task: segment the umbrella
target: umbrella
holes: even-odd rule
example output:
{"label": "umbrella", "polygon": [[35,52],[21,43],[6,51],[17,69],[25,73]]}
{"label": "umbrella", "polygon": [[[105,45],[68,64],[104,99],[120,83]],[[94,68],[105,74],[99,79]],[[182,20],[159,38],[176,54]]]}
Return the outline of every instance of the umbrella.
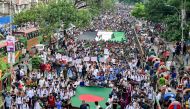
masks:
{"label": "umbrella", "polygon": [[180,102],[176,101],[173,102],[169,105],[168,109],[182,109],[181,104]]}
{"label": "umbrella", "polygon": [[184,90],[183,93],[184,95],[186,92],[190,92],[190,88],[188,88]]}
{"label": "umbrella", "polygon": [[162,65],[166,65],[165,64],[164,62],[160,62],[161,67]]}
{"label": "umbrella", "polygon": [[159,73],[162,73],[167,71],[168,70],[166,66],[160,66],[158,70]]}
{"label": "umbrella", "polygon": [[151,62],[152,62],[152,60],[156,57],[154,56],[150,56],[149,58],[148,56],[148,61]]}
{"label": "umbrella", "polygon": [[162,65],[158,68],[162,69],[166,69],[168,68],[164,65]]}
{"label": "umbrella", "polygon": [[154,61],[159,61],[161,59],[156,57],[155,57],[151,60]]}
{"label": "umbrella", "polygon": [[170,56],[170,52],[169,51],[165,51],[163,54],[164,57],[166,57]]}
{"label": "umbrella", "polygon": [[166,93],[164,96],[164,100],[167,100],[165,101],[169,100],[170,97],[175,98],[176,96],[174,93],[170,92]]}
{"label": "umbrella", "polygon": [[181,79],[181,83],[182,83],[186,80],[189,80],[189,77],[186,76]]}

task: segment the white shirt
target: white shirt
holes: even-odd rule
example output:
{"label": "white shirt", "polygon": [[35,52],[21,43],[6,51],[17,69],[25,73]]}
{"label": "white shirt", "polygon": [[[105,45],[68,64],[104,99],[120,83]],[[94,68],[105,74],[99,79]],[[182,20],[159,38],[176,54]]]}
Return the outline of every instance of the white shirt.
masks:
{"label": "white shirt", "polygon": [[126,109],[135,109],[134,106],[130,105],[128,105],[127,104]]}
{"label": "white shirt", "polygon": [[49,87],[49,85],[48,81],[45,81],[45,87]]}
{"label": "white shirt", "polygon": [[93,73],[93,75],[97,76],[98,71],[99,73],[98,69],[95,69]]}
{"label": "white shirt", "polygon": [[40,97],[43,97],[44,91],[43,89],[39,89],[38,88],[37,93]]}
{"label": "white shirt", "polygon": [[39,82],[40,87],[43,87],[45,82],[45,80],[44,79],[40,79]]}
{"label": "white shirt", "polygon": [[29,90],[27,94],[28,97],[31,98],[35,95],[34,94],[33,90]]}
{"label": "white shirt", "polygon": [[24,74],[24,69],[21,69],[20,72],[20,76],[24,76],[25,72]]}
{"label": "white shirt", "polygon": [[39,103],[40,102],[36,102],[34,108],[35,109],[42,109],[42,108]]}
{"label": "white shirt", "polygon": [[110,104],[112,104],[113,100],[113,98],[108,98],[108,101],[106,101]]}
{"label": "white shirt", "polygon": [[22,105],[22,109],[29,109],[29,107],[27,103],[25,103]]}
{"label": "white shirt", "polygon": [[23,98],[21,97],[16,97],[16,103],[18,104],[22,104],[23,102]]}
{"label": "white shirt", "polygon": [[159,101],[161,98],[161,93],[158,93],[156,97],[157,100]]}
{"label": "white shirt", "polygon": [[41,75],[38,71],[37,75],[37,79],[40,79],[41,77]]}
{"label": "white shirt", "polygon": [[113,107],[110,105],[105,108],[106,109],[111,109]]}
{"label": "white shirt", "polygon": [[153,98],[153,94],[151,93],[148,94],[148,99],[152,100]]}
{"label": "white shirt", "polygon": [[100,107],[100,105],[96,106],[96,109],[99,109]]}
{"label": "white shirt", "polygon": [[80,65],[78,66],[79,72],[82,72],[82,65]]}

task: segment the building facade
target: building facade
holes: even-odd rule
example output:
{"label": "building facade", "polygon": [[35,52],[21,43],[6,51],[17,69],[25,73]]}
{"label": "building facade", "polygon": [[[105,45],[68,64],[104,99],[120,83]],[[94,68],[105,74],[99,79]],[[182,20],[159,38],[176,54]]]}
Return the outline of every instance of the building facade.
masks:
{"label": "building facade", "polygon": [[30,9],[32,5],[34,5],[38,3],[38,0],[0,0],[0,16],[7,15],[11,14],[10,13],[10,9],[12,13],[17,13],[21,12],[21,11],[26,9]]}

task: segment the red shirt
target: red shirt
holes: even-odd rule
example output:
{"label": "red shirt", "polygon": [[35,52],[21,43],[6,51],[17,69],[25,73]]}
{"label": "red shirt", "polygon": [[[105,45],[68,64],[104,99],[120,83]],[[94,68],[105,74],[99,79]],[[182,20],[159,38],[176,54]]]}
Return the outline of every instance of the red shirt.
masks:
{"label": "red shirt", "polygon": [[51,107],[55,106],[55,98],[53,96],[49,96],[51,97],[48,97],[48,103]]}

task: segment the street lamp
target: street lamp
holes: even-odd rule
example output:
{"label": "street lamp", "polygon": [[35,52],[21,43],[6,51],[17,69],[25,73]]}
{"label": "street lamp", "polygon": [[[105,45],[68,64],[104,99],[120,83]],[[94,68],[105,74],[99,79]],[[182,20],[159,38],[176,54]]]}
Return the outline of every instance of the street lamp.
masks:
{"label": "street lamp", "polygon": [[179,10],[174,6],[169,5],[165,5],[165,6],[173,8],[178,12],[179,20],[181,19],[181,15]]}

